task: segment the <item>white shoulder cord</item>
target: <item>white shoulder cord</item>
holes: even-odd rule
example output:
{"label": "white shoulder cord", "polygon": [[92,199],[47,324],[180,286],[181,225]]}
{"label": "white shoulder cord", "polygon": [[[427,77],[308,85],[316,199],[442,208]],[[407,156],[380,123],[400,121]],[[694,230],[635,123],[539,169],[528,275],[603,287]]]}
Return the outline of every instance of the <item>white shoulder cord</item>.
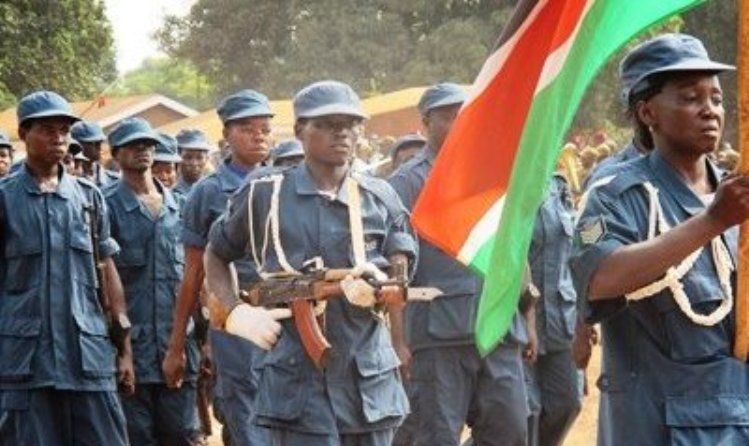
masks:
{"label": "white shoulder cord", "polygon": [[[693,266],[704,249],[699,248],[684,259],[679,265],[669,268],[662,279],[626,295],[627,300],[639,300],[650,297],[668,288],[672,293],[674,299],[681,311],[694,323],[703,326],[713,326],[725,318],[733,308],[733,292],[730,280],[730,274],[733,268],[732,261],[727,249],[720,236],[711,240],[713,259],[724,296],[720,306],[709,315],[695,313],[680,281]],[[649,182],[642,183],[649,195],[649,216],[648,239],[656,237],[656,224],[659,233],[664,233],[671,229],[665,219],[663,210],[658,197],[658,190]]]}
{"label": "white shoulder cord", "polygon": [[[254,261],[258,267],[261,277],[266,277],[273,274],[269,274],[265,272],[265,262],[269,238],[272,238],[273,246],[279,263],[285,274],[299,275],[301,273],[293,268],[288,262],[281,244],[280,235],[279,201],[281,186],[284,177],[280,174],[277,174],[255,180],[251,182],[248,198],[248,213],[251,249]],[[255,243],[255,237],[253,219],[253,204],[254,190],[257,183],[265,183],[269,182],[272,183],[272,189],[271,202],[268,217],[265,223],[265,230],[261,255],[258,255]]]}

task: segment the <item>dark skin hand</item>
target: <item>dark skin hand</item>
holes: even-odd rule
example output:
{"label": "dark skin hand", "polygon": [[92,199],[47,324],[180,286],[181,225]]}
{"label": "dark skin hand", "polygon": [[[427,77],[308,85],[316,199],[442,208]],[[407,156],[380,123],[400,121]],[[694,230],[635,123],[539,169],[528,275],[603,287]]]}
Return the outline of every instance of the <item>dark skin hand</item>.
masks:
{"label": "dark skin hand", "polygon": [[182,282],[178,293],[174,311],[174,320],[168,348],[162,363],[162,371],[165,377],[166,383],[169,388],[179,388],[182,384],[186,363],[185,348],[186,330],[189,318],[195,310],[197,305],[204,278],[203,257],[204,250],[196,248],[185,246],[185,270]]}
{"label": "dark skin hand", "polygon": [[[105,291],[109,297],[110,309],[112,315],[127,314],[127,306],[124,291],[114,261],[110,258],[103,259],[105,265],[104,272],[107,289]],[[129,332],[124,341],[124,346],[123,351],[118,352],[117,364],[118,374],[118,384],[121,392],[125,395],[132,395],[135,391],[135,377],[130,336]]]}

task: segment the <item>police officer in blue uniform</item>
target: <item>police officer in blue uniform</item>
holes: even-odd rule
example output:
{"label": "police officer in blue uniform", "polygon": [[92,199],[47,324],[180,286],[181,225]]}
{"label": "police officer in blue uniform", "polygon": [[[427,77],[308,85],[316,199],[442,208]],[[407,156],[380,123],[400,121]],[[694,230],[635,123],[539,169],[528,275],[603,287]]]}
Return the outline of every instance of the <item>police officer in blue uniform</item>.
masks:
{"label": "police officer in blue uniform", "polygon": [[[272,113],[267,97],[253,90],[243,90],[224,99],[216,110],[224,125],[223,135],[230,147],[230,155],[216,171],[195,185],[189,195],[183,211],[182,241],[185,246],[186,260],[185,275],[180,291],[169,348],[164,360],[163,368],[169,386],[180,386],[185,365],[184,350],[187,323],[198,302],[204,276],[202,259],[211,224],[224,212],[230,196],[245,182],[247,176],[269,155]],[[218,409],[225,424],[224,434],[231,437],[231,445],[245,445],[266,444],[262,430],[253,427],[249,421],[253,413],[253,402],[257,386],[256,377],[252,372],[253,356],[259,354],[259,349],[246,340],[217,330],[210,333],[213,361],[218,375],[215,389],[214,410]],[[240,282],[244,284],[258,280],[250,261],[239,259],[234,263],[238,271]]]}
{"label": "police officer in blue uniform", "polygon": [[104,192],[109,211],[112,236],[122,248],[114,259],[123,284],[128,304],[128,312],[132,322],[132,345],[137,385],[134,396],[123,396],[122,401],[127,421],[129,440],[135,445],[196,445],[201,443],[196,406],[196,382],[199,353],[195,337],[189,332],[186,346],[187,366],[183,384],[180,389],[167,389],[161,369],[161,361],[166,350],[172,324],[175,296],[182,277],[184,264],[184,251],[179,239],[181,231],[180,209],[174,195],[150,173],[156,145],[161,143],[162,137],[152,129],[148,122],[140,118],[129,118],[120,122],[108,137],[109,144],[121,168],[122,176],[119,181],[107,187]]}
{"label": "police officer in blue uniform", "polygon": [[391,167],[392,171],[396,170],[403,164],[418,154],[423,149],[426,144],[426,141],[424,137],[418,134],[409,134],[399,137],[389,150],[391,161]]}
{"label": "police officer in blue uniform", "polygon": [[177,186],[178,176],[178,170],[182,159],[178,152],[177,142],[176,138],[165,133],[159,133],[159,142],[155,148],[153,163],[151,170],[154,177],[159,180],[162,185],[171,190],[180,203],[184,200],[184,196],[173,189]]}
{"label": "police officer in blue uniform", "polygon": [[[109,337],[103,306],[96,293],[97,277],[93,252],[98,251],[112,318],[122,334],[127,324],[125,305],[117,272],[111,258],[120,248],[110,236],[108,218],[101,192],[90,182],[66,174],[60,163],[66,152],[71,124],[78,120],[67,101],[54,92],[38,91],[23,98],[18,105],[19,138],[25,143],[28,156],[19,171],[0,182],[0,243],[2,255],[0,268],[0,445],[128,445],[122,409],[116,391],[116,351]],[[132,362],[128,336],[121,337],[122,355],[119,362],[122,384],[132,389]]]}
{"label": "police officer in blue uniform", "polygon": [[296,139],[290,139],[279,143],[273,150],[271,153],[272,165],[277,167],[298,165],[303,161],[305,156],[303,148],[300,142]]}
{"label": "police officer in blue uniform", "polygon": [[[318,369],[306,355],[292,320],[275,321],[291,314],[286,308],[268,310],[241,302],[231,283],[228,264],[252,252],[259,273],[299,273],[308,263],[329,269],[368,265],[368,269],[385,268],[389,262],[406,272],[408,262],[416,256],[416,247],[409,228],[407,214],[392,188],[382,180],[352,172],[350,164],[364,118],[358,96],[348,85],[334,81],[321,81],[305,87],[294,97],[295,133],[305,149],[306,157],[303,164],[251,180],[233,199],[228,214],[212,227],[206,258],[208,285],[220,303],[229,313],[224,329],[246,337],[268,350],[261,364],[259,391],[256,403],[256,423],[270,429],[272,445],[390,445],[396,428],[409,408],[398,370],[399,362],[383,317],[373,308],[374,300],[346,291],[346,298],[330,299],[325,308],[326,337],[332,346],[323,370]],[[400,325],[397,310],[391,319],[397,338]],[[352,230],[351,219],[361,220],[362,231]],[[352,243],[362,246],[358,262]],[[275,227],[266,238],[265,223]],[[355,284],[362,285],[359,279],[348,278]],[[250,216],[254,230],[247,224]]]}
{"label": "police officer in blue uniform", "polygon": [[213,148],[205,134],[201,131],[197,129],[182,129],[176,136],[179,153],[182,159],[180,167],[180,177],[178,182],[173,191],[186,197],[195,183],[203,177],[208,159],[208,154]]}
{"label": "police officer in blue uniform", "polygon": [[[430,302],[410,301],[406,310],[408,344],[413,356],[410,366],[409,390],[413,412],[408,421],[416,445],[457,445],[466,420],[471,426],[473,439],[479,444],[526,445],[528,411],[520,346],[528,340],[520,317],[515,318],[510,336],[485,358],[480,357],[474,343],[474,323],[482,281],[467,268],[425,240],[419,240],[419,261],[412,285],[418,287],[436,287],[443,293]],[[418,103],[428,142],[423,150],[394,173],[389,180],[407,207],[412,209],[430,172],[435,158],[466,95],[461,87],[452,83],[441,83],[427,89]]]}
{"label": "police officer in blue uniform", "polygon": [[534,363],[526,365],[526,375],[531,411],[529,422],[529,445],[561,445],[568,431],[581,409],[579,375],[573,362],[571,351],[572,338],[575,332],[577,296],[572,283],[568,262],[572,247],[573,225],[573,210],[569,187],[563,176],[557,174],[553,176],[545,199],[538,211],[528,256],[533,282],[541,295],[536,305],[537,354]]}
{"label": "police officer in blue uniform", "polygon": [[637,118],[652,138],[654,150],[648,155],[621,166],[618,173],[590,191],[578,225],[571,265],[578,294],[587,297],[585,312],[588,322],[602,322],[603,356],[598,442],[603,445],[724,444],[748,444],[749,365],[732,357],[734,330],[733,285],[737,238],[735,225],[749,218],[749,178],[735,175],[721,181],[721,174],[706,156],[719,145],[724,122],[723,97],[717,74],[734,67],[711,61],[701,42],[690,35],[667,34],[645,42],[630,52],[622,62],[622,71],[633,80],[623,91]]}
{"label": "police officer in blue uniform", "polygon": [[7,176],[10,172],[10,169],[13,162],[13,148],[11,143],[6,133],[0,130],[0,178]]}
{"label": "police officer in blue uniform", "polygon": [[86,121],[79,121],[72,126],[71,133],[72,138],[79,142],[83,148],[83,154],[91,161],[90,170],[83,173],[99,187],[102,188],[117,181],[119,177],[116,173],[104,168],[100,163],[101,159],[102,146],[106,137],[101,127],[97,123]]}

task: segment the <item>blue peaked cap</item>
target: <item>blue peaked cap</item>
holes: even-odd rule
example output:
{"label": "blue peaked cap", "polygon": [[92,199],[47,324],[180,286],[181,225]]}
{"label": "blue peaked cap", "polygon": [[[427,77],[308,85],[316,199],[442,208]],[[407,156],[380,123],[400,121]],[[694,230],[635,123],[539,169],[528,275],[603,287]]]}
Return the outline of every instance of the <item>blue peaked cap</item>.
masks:
{"label": "blue peaked cap", "polygon": [[217,109],[217,113],[223,124],[225,124],[230,121],[245,118],[266,116],[270,117],[274,116],[268,98],[264,95],[254,90],[246,89],[233,94],[223,99]]}
{"label": "blue peaked cap", "polygon": [[66,99],[54,92],[50,91],[36,91],[22,98],[19,102],[17,108],[17,115],[18,123],[21,124],[30,119],[34,119],[54,117],[64,117],[68,118],[72,121],[76,121],[80,120],[74,113],[71,106]]}

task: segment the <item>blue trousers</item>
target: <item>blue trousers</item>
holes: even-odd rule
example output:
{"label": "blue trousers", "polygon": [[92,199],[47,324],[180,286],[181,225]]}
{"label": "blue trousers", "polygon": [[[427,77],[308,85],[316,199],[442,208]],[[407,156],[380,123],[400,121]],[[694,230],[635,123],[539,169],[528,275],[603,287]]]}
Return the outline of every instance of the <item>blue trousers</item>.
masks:
{"label": "blue trousers", "polygon": [[390,446],[393,440],[395,429],[389,429],[365,433],[340,435],[333,433],[327,435],[309,434],[279,429],[270,428],[268,431],[270,439],[268,446]]}
{"label": "blue trousers", "polygon": [[536,363],[526,368],[526,374],[531,412],[529,419],[529,446],[535,446],[541,445],[546,446],[561,445],[568,432],[581,409],[581,398],[579,374],[572,360],[571,350],[566,349],[559,351],[546,353],[538,356]]}
{"label": "blue trousers", "polygon": [[526,446],[528,409],[520,347],[513,344],[502,344],[487,357],[481,358],[474,345],[428,348],[415,351],[412,356],[410,389],[412,413],[406,421],[407,426],[411,422],[413,442],[414,446],[454,446],[459,444],[461,433],[466,422],[471,428],[475,445]]}
{"label": "blue trousers", "polygon": [[0,445],[37,446],[128,446],[128,442],[124,415],[116,392],[110,391],[64,391],[50,388],[27,390],[0,391]]}
{"label": "blue trousers", "polygon": [[196,384],[192,382],[185,382],[180,389],[168,389],[165,384],[146,384],[136,385],[135,395],[121,397],[127,422],[127,429],[129,438],[132,445],[145,446],[195,446],[201,444],[203,437],[199,427],[196,402]]}

